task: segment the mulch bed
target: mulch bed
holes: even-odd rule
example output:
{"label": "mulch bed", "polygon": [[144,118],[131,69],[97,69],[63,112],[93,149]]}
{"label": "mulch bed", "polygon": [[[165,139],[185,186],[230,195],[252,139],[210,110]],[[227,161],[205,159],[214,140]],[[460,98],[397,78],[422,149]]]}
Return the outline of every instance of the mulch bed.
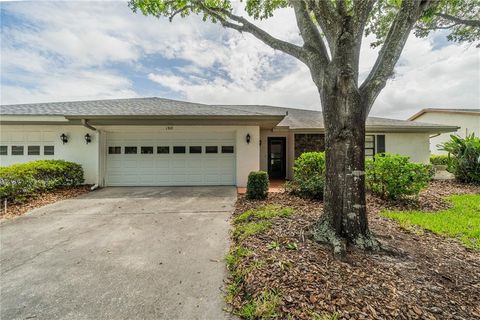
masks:
{"label": "mulch bed", "polygon": [[[241,196],[238,201],[235,214],[270,203],[274,203],[294,208],[297,212],[291,218],[278,218],[273,221],[273,226],[268,232],[250,237],[241,244],[254,250],[254,255],[244,259],[241,264],[245,267],[256,261],[267,262],[249,272],[242,287],[242,293],[257,296],[266,289],[278,289],[282,296],[281,309],[281,318],[312,319],[312,312],[319,313],[337,314],[339,319],[480,319],[480,253],[464,248],[459,241],[438,236],[429,232],[419,235],[400,228],[397,222],[381,217],[377,212],[386,208],[397,210],[416,209],[431,211],[445,209],[451,205],[442,198],[451,194],[480,193],[480,187],[452,182],[433,181],[429,188],[420,195],[418,201],[390,202],[368,195],[369,226],[385,247],[393,251],[371,254],[350,249],[347,262],[336,260],[328,247],[316,243],[308,235],[309,227],[318,219],[322,211],[322,203],[296,198],[285,193],[273,194],[265,201],[250,201]],[[267,246],[274,240],[282,243],[297,242],[299,250],[288,250],[283,246],[278,250],[269,250]],[[233,308],[238,310],[244,302],[240,294],[233,303]]]}
{"label": "mulch bed", "polygon": [[79,196],[79,195],[90,192],[91,185],[84,185],[76,187],[54,190],[49,192],[39,193],[36,197],[28,199],[24,202],[20,203],[7,203],[7,209],[6,213],[3,201],[1,204],[0,218],[9,218],[21,215],[36,208],[40,207],[62,200]]}

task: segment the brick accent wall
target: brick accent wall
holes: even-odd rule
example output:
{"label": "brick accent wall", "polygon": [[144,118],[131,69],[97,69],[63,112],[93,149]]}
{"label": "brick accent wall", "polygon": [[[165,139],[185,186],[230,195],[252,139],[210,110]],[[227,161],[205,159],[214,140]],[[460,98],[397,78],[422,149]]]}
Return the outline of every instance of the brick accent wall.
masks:
{"label": "brick accent wall", "polygon": [[325,147],[324,134],[295,134],[295,159],[304,152],[319,151],[324,151]]}

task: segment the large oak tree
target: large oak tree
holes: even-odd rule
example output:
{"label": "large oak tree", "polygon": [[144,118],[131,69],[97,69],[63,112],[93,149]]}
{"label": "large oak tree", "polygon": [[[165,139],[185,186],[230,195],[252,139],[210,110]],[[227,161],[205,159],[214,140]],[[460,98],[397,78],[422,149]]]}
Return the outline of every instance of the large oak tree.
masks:
{"label": "large oak tree", "polygon": [[[379,244],[369,231],[366,208],[364,162],[365,158],[364,145],[366,119],[375,100],[393,73],[395,65],[410,34],[414,29],[417,36],[426,36],[432,30],[449,29],[449,40],[455,41],[474,42],[480,38],[480,0],[247,0],[240,2],[225,0],[130,0],[129,6],[135,11],[140,10],[143,14],[172,19],[177,16],[185,17],[191,14],[202,15],[205,21],[219,23],[224,27],[251,34],[269,46],[296,58],[307,66],[320,95],[325,126],[326,164],[326,180],[324,213],[313,229],[315,240],[332,244],[336,255],[343,256],[347,245],[353,245],[363,249],[378,250]],[[267,19],[275,15],[275,9],[292,8],[303,44],[299,45],[276,38],[254,24],[252,20]],[[376,41],[371,45],[380,46],[378,57],[366,79],[359,84],[359,63],[362,41],[368,33],[376,34]]]}

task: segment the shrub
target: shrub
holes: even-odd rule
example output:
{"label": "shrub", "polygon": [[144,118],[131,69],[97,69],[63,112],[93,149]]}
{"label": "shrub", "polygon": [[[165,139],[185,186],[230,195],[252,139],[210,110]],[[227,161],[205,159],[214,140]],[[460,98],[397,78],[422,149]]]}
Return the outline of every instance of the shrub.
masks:
{"label": "shrub", "polygon": [[414,163],[409,161],[409,157],[389,154],[377,154],[371,159],[366,159],[366,179],[367,187],[374,193],[382,197],[395,200],[410,195],[418,195],[421,190],[427,186],[434,173],[430,164]]}
{"label": "shrub", "polygon": [[293,179],[286,186],[288,192],[304,198],[319,199],[323,199],[324,188],[325,184],[325,152],[304,152],[295,161],[293,169],[294,171]]}
{"label": "shrub", "polygon": [[446,170],[450,172],[453,172],[453,165],[454,157],[449,154],[432,154],[430,157],[430,163],[433,165],[439,165],[446,166]]}
{"label": "shrub", "polygon": [[480,184],[480,138],[476,137],[473,134],[464,138],[462,138],[451,134],[451,140],[441,145],[442,149],[454,156],[452,162],[452,168],[456,178],[463,182],[468,182]]}
{"label": "shrub", "polygon": [[269,178],[267,172],[263,171],[251,171],[248,177],[246,197],[250,199],[264,199],[267,197],[269,185]]}
{"label": "shrub", "polygon": [[16,164],[5,167],[0,167],[0,198],[15,201],[22,201],[29,197],[33,196],[38,192],[50,190],[63,187],[71,187],[80,185],[84,182],[82,166],[78,164],[61,160],[41,160],[20,164]]}

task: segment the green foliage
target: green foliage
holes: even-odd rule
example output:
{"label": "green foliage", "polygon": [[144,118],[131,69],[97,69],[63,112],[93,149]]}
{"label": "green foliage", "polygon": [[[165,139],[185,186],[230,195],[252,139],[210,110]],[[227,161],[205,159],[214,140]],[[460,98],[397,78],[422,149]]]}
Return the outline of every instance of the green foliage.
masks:
{"label": "green foliage", "polygon": [[366,159],[366,179],[367,187],[374,193],[384,198],[397,199],[411,195],[418,195],[421,190],[428,186],[428,184],[432,177],[433,173],[431,165],[410,162],[408,157],[398,155],[386,154],[377,154],[371,159]]}
{"label": "green foliage", "polygon": [[[438,0],[435,5],[426,10],[414,26],[414,32],[416,37],[427,37],[432,31],[436,30],[445,29],[449,30],[447,37],[448,41],[474,43],[480,40],[480,27],[479,29],[480,6],[478,0]],[[381,0],[376,2],[371,14],[366,30],[366,35],[372,34],[376,36],[376,40],[371,45],[375,47],[382,45],[385,40],[391,25],[399,12],[402,2],[398,0]]]}
{"label": "green foliage", "polygon": [[277,241],[273,241],[269,243],[267,247],[270,250],[279,250],[280,248],[280,243]]}
{"label": "green foliage", "polygon": [[78,164],[61,160],[40,160],[21,164],[17,164],[5,167],[0,167],[0,198],[15,201],[22,201],[29,197],[34,196],[36,193],[64,187],[71,187],[80,185],[84,182],[82,166]]}
{"label": "green foliage", "polygon": [[286,244],[286,248],[290,250],[298,250],[298,244],[295,242],[290,242]]}
{"label": "green foliage", "polygon": [[250,221],[254,219],[269,219],[277,217],[287,217],[293,214],[294,210],[292,208],[284,207],[278,205],[270,204],[265,206],[258,208],[248,210],[241,214],[237,216],[234,220],[234,224]]}
{"label": "green foliage", "polygon": [[262,221],[258,222],[251,222],[243,224],[238,225],[234,230],[233,235],[236,239],[241,240],[243,240],[250,236],[260,233],[262,233],[269,229],[271,226],[271,222],[265,221]]}
{"label": "green foliage", "polygon": [[400,212],[395,212],[389,211],[383,212],[384,216],[399,221],[401,225],[408,230],[412,230],[416,234],[422,234],[410,226],[419,226],[425,229],[440,235],[450,237],[457,238],[462,241],[466,247],[476,250],[480,250],[480,194],[472,194],[470,195],[455,195],[448,198],[453,203],[453,207],[447,210],[436,212],[435,213],[418,211]]}
{"label": "green foliage", "polygon": [[462,138],[451,134],[451,140],[441,145],[443,149],[453,155],[452,162],[453,171],[457,179],[464,182],[480,184],[480,138],[476,137],[473,134],[464,138]]}
{"label": "green foliage", "polygon": [[[432,3],[429,9],[424,11],[422,16],[418,20],[414,27],[415,35],[419,37],[425,37],[435,30],[448,30],[447,37],[448,41],[474,43],[480,39],[480,30],[479,26],[480,8],[478,0],[439,0]],[[202,1],[186,0],[129,0],[128,5],[135,12],[139,11],[146,15],[150,15],[158,18],[167,17],[171,21],[175,16],[184,17],[192,14],[202,16],[204,21],[209,21],[214,23],[225,21],[237,26],[239,21],[230,19],[229,15],[235,12],[235,2],[230,0],[206,0]],[[366,35],[373,34],[377,38],[371,45],[375,47],[384,43],[392,24],[399,12],[402,4],[401,0],[376,0],[370,12],[365,31]],[[276,10],[291,6],[287,0],[244,0],[243,10],[256,21],[270,18],[274,15]],[[338,5],[344,6],[346,15],[352,16],[359,14],[353,0],[335,1],[331,0],[329,6],[333,12],[341,11]],[[313,11],[314,5],[311,5],[310,15],[316,23]],[[317,7],[316,11],[325,9]]]}
{"label": "green foliage", "polygon": [[442,154],[432,154],[430,157],[430,163],[433,165],[441,165],[446,166],[446,170],[450,172],[453,172],[453,162],[455,161],[454,157],[449,154],[446,155]]}
{"label": "green foliage", "polygon": [[294,171],[293,179],[286,184],[286,191],[304,198],[317,199],[323,199],[324,188],[325,184],[325,152],[304,152],[295,161],[293,169]]}
{"label": "green foliage", "polygon": [[264,199],[268,196],[269,180],[268,174],[264,171],[251,171],[248,177],[246,197],[249,199]]}
{"label": "green foliage", "polygon": [[238,264],[242,258],[247,257],[253,254],[253,251],[243,246],[239,245],[239,246],[232,247],[229,252],[225,257],[225,260],[227,264],[227,268],[230,270],[234,270],[238,265]]}
{"label": "green foliage", "polygon": [[271,319],[275,319],[279,317],[279,308],[281,301],[281,297],[279,293],[275,290],[265,290],[257,297],[252,299],[241,308],[239,315],[240,316],[246,319],[260,319],[264,320]]}

